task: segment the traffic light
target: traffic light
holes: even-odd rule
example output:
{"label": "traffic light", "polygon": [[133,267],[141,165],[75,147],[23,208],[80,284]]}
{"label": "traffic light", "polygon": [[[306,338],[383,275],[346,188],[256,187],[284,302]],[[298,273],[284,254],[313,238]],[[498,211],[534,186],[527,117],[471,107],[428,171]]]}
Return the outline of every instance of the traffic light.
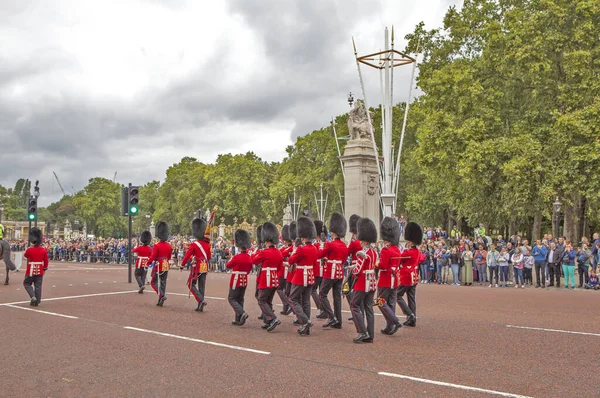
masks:
{"label": "traffic light", "polygon": [[37,217],[37,198],[31,196],[28,203],[28,220],[31,221],[35,221]]}
{"label": "traffic light", "polygon": [[129,215],[134,216],[138,214],[139,212],[139,186],[129,186],[128,205],[129,203]]}

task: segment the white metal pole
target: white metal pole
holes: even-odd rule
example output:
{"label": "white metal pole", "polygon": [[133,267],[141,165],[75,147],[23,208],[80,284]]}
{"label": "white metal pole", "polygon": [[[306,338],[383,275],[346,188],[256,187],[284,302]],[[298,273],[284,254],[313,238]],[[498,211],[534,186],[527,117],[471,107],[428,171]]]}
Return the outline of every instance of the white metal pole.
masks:
{"label": "white metal pole", "polygon": [[404,136],[407,123],[408,113],[410,105],[410,101],[413,85],[414,76],[416,67],[416,58],[414,64],[413,62],[413,67],[410,80],[409,93],[408,98],[406,104],[404,117],[402,129],[401,134],[400,141],[396,163],[395,178],[395,192],[397,196],[399,184],[400,168],[400,162],[402,150]]}
{"label": "white metal pole", "polygon": [[391,184],[392,180],[391,171],[390,146],[389,115],[390,72],[389,59],[388,53],[389,49],[389,39],[388,30],[386,26],[384,39],[386,55],[384,59],[384,101],[385,123],[382,134],[382,150],[384,169],[384,174],[383,181],[384,179],[383,193],[387,194],[391,193]]}
{"label": "white metal pole", "polygon": [[375,140],[368,104],[361,71],[360,64],[357,53],[355,44],[353,39],[354,52],[360,83],[363,96],[363,100],[367,117],[371,138],[373,148],[376,158],[378,175],[379,175],[380,186],[383,186],[383,179],[381,169],[379,165],[379,158]]}
{"label": "white metal pole", "polygon": [[345,173],[343,163],[341,159],[341,153],[339,145],[337,133],[335,127],[335,123],[333,117],[332,118],[332,126],[335,138],[336,145],[338,153],[338,157],[340,164],[343,177],[345,182]]}

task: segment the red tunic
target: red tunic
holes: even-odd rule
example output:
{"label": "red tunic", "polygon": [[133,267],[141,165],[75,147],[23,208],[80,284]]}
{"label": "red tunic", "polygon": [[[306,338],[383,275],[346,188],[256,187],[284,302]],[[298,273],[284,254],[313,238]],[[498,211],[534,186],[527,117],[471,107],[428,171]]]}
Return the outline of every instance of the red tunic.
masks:
{"label": "red tunic", "polygon": [[155,244],[152,252],[148,260],[148,264],[150,264],[154,261],[156,261],[154,268],[157,272],[161,273],[169,270],[169,261],[171,258],[172,252],[172,248],[170,244],[162,241]]}
{"label": "red tunic", "polygon": [[258,289],[270,289],[279,287],[278,271],[283,267],[283,258],[281,252],[273,246],[271,246],[257,253],[257,254],[252,260],[253,265],[262,263],[261,271],[257,279],[258,281]]}
{"label": "red tunic", "polygon": [[355,239],[348,245],[348,249],[349,255],[353,256],[352,257],[351,262],[352,260],[352,265],[356,264],[357,256],[356,258],[356,253],[362,250],[362,247],[359,240]]}
{"label": "red tunic", "polygon": [[411,247],[413,248],[403,251],[401,255],[399,272],[400,278],[400,285],[405,286],[412,286],[418,284],[418,266],[420,255],[420,251],[415,247]]}
{"label": "red tunic", "polygon": [[286,246],[280,247],[280,251],[282,255],[283,259],[283,267],[279,270],[278,275],[279,278],[285,278],[287,279],[289,271],[288,270],[289,263],[288,260],[293,250],[293,245]]}
{"label": "red tunic", "polygon": [[382,248],[380,254],[378,267],[379,273],[378,287],[396,289],[399,283],[398,272],[398,267],[400,263],[400,252],[398,246],[392,245]]}
{"label": "red tunic", "polygon": [[373,248],[369,247],[366,251],[366,258],[357,257],[356,266],[351,272],[356,279],[353,289],[357,291],[371,292],[376,290],[375,270],[374,270],[377,259],[377,253]]}
{"label": "red tunic", "polygon": [[247,287],[248,279],[248,275],[252,269],[252,260],[250,256],[245,251],[236,255],[228,262],[226,266],[228,269],[232,269],[232,274],[230,278],[229,286],[234,290],[236,288]]}
{"label": "red tunic", "polygon": [[193,256],[195,257],[195,263],[193,266],[191,271],[197,273],[208,273],[208,264],[211,257],[212,256],[210,243],[205,239],[200,239],[202,240],[197,240],[191,244],[184,257],[182,261],[182,266],[186,264],[189,259]]}
{"label": "red tunic", "polygon": [[316,247],[311,244],[308,244],[297,247],[295,253],[290,257],[289,262],[291,264],[296,264],[296,268],[291,283],[295,285],[308,286],[315,283],[313,268],[318,257],[318,253]]}
{"label": "red tunic", "polygon": [[151,264],[147,261],[152,253],[152,248],[148,247],[150,246],[142,245],[144,246],[139,246],[133,249],[132,252],[134,253],[138,253],[138,256],[135,264],[135,268],[146,268]]}
{"label": "red tunic", "polygon": [[327,258],[324,268],[323,278],[330,279],[343,279],[344,275],[343,268],[348,256],[348,248],[344,242],[338,238],[325,244],[324,249],[319,251],[319,258]]}
{"label": "red tunic", "polygon": [[24,257],[28,260],[27,265],[25,276],[43,276],[48,267],[48,253],[46,249],[40,246],[33,246],[28,248],[24,254]]}
{"label": "red tunic", "polygon": [[294,267],[289,266],[293,264],[294,263],[289,262],[290,257],[295,254],[297,250],[297,247],[294,247],[292,244],[292,250],[289,254],[288,260],[288,270],[286,279],[286,283],[292,283],[293,278],[295,271],[295,267]]}

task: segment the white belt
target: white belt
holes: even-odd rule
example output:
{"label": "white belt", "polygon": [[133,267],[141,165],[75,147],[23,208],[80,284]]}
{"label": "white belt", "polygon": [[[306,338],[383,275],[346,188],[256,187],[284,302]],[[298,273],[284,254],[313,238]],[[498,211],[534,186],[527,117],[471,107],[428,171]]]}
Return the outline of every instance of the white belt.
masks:
{"label": "white belt", "polygon": [[303,272],[303,285],[306,286],[307,286],[308,282],[308,275],[307,270],[312,269],[313,269],[313,266],[297,266],[297,268],[305,270]]}
{"label": "white belt", "polygon": [[338,264],[342,264],[344,262],[341,260],[328,260],[325,262],[332,265],[331,270],[331,278],[334,279],[335,277],[335,273],[337,270],[337,266]]}
{"label": "white belt", "polygon": [[260,270],[263,271],[267,271],[266,278],[267,276],[267,286],[271,287],[271,271],[277,271],[277,268],[273,267],[264,267]]}
{"label": "white belt", "polygon": [[235,290],[239,277],[239,275],[248,275],[248,273],[243,271],[232,271],[232,274],[236,276],[234,276],[233,285],[232,289]]}
{"label": "white belt", "polygon": [[32,276],[36,276],[40,273],[41,269],[41,265],[42,267],[44,263],[42,262],[31,262],[27,263],[30,265],[30,274],[36,274]]}
{"label": "white belt", "polygon": [[284,267],[284,279],[287,279],[288,273],[289,262],[285,262],[283,263]]}

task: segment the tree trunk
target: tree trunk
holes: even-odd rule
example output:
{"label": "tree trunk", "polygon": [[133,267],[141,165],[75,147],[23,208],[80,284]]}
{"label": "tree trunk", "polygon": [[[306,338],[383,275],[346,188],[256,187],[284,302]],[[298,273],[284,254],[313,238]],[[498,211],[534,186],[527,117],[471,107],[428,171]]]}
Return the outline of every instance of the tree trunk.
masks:
{"label": "tree trunk", "polygon": [[531,237],[532,241],[531,244],[533,247],[533,244],[537,239],[541,239],[542,216],[542,211],[538,209],[535,214],[533,224],[532,232]]}
{"label": "tree trunk", "polygon": [[578,241],[577,231],[576,224],[577,224],[576,215],[578,208],[577,200],[574,200],[574,204],[565,204],[564,218],[564,222],[562,231],[562,235],[564,236],[574,244]]}
{"label": "tree trunk", "polygon": [[508,227],[508,233],[507,238],[511,237],[511,236],[515,235],[516,231],[516,221],[514,220],[510,220]]}
{"label": "tree trunk", "polygon": [[586,216],[585,218],[586,212],[587,199],[585,196],[579,195],[579,205],[577,213],[577,228],[578,242],[585,234],[585,226]]}

